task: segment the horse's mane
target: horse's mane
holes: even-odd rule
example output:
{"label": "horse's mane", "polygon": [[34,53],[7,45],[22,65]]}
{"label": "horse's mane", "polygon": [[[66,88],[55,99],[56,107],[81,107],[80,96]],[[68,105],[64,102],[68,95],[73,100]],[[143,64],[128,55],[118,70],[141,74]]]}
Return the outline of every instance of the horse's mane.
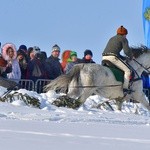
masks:
{"label": "horse's mane", "polygon": [[143,45],[136,47],[130,47],[132,51],[134,57],[137,58],[144,53],[148,53],[146,52],[150,51],[150,49],[147,47]]}

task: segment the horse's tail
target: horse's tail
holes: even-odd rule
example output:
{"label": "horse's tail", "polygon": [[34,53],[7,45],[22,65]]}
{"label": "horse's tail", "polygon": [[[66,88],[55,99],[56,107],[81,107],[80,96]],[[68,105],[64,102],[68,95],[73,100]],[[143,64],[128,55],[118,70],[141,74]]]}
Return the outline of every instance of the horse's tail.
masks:
{"label": "horse's tail", "polygon": [[53,90],[65,93],[67,93],[68,89],[68,87],[71,81],[74,80],[74,82],[77,82],[79,78],[80,74],[80,70],[83,68],[84,64],[78,64],[74,66],[68,74],[65,74],[61,75],[54,80],[52,80],[49,84],[44,87],[45,92],[46,91]]}

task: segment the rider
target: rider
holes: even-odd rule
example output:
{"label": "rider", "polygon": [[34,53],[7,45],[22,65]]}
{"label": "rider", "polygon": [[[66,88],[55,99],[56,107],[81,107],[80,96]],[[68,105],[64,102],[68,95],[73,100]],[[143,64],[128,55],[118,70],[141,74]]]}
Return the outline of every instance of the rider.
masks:
{"label": "rider", "polygon": [[108,42],[105,49],[104,50],[102,60],[108,60],[112,63],[119,68],[124,71],[124,80],[123,89],[124,91],[128,91],[129,89],[129,84],[131,73],[130,67],[128,65],[124,60],[125,56],[124,58],[120,53],[122,50],[122,48],[126,56],[130,59],[133,57],[132,52],[128,44],[128,40],[127,40],[126,36],[128,33],[127,29],[122,26],[120,26],[117,30],[117,35],[113,36]]}

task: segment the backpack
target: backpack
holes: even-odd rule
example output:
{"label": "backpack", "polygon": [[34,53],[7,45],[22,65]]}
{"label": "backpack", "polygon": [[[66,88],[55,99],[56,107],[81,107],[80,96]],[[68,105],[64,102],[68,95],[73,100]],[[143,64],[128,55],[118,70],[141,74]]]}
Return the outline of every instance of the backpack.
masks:
{"label": "backpack", "polygon": [[34,68],[32,74],[32,76],[36,77],[40,77],[42,74],[42,73],[38,65],[36,64],[35,63]]}

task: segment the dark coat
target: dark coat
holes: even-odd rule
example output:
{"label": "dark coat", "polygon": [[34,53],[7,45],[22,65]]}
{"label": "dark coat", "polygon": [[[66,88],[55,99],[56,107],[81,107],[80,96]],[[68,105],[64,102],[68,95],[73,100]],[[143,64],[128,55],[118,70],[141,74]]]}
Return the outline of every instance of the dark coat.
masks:
{"label": "dark coat", "polygon": [[63,72],[62,67],[59,61],[59,58],[56,58],[51,55],[50,57],[46,59],[46,74],[48,78],[49,79],[53,80],[54,79],[61,75]]}
{"label": "dark coat", "polygon": [[40,59],[35,58],[31,60],[30,60],[27,67],[27,71],[26,78],[34,81],[35,82],[39,79],[46,79],[45,68],[44,64],[39,60]]}
{"label": "dark coat", "polygon": [[92,59],[88,60],[83,57],[84,58],[80,59],[79,63],[95,63]]}
{"label": "dark coat", "polygon": [[17,57],[19,56],[20,55],[24,56],[22,57],[24,58],[20,60],[17,58],[18,59],[19,64],[21,72],[21,79],[25,79],[26,77],[27,72],[27,68],[28,60],[29,60],[27,54],[22,50],[18,50],[17,53]]}
{"label": "dark coat", "polygon": [[2,73],[0,69],[0,76],[4,78],[7,78],[7,73],[11,73],[12,71],[12,66],[7,66],[5,71],[3,72]]}

